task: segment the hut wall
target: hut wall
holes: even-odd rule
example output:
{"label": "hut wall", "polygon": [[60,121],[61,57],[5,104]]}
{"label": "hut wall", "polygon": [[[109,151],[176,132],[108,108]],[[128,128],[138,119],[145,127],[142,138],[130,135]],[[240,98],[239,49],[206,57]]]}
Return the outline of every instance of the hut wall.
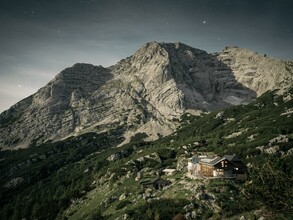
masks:
{"label": "hut wall", "polygon": [[215,167],[204,164],[200,164],[199,168],[200,167],[200,169],[198,171],[198,173],[204,176],[211,177],[213,176],[213,172],[214,168]]}

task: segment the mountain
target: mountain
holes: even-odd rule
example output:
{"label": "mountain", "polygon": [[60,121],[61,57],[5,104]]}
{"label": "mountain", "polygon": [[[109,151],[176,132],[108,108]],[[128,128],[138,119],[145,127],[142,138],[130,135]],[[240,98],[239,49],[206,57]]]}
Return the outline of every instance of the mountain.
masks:
{"label": "mountain", "polygon": [[225,108],[229,106],[249,103],[257,97],[270,90],[281,89],[280,94],[292,85],[293,62],[277,60],[256,53],[248,50],[235,47],[228,47],[219,53],[211,54],[201,50],[193,48],[181,43],[164,43],[150,42],[138,50],[135,54],[120,61],[116,64],[107,68],[85,64],[77,64],[60,72],[55,78],[33,95],[19,102],[0,115],[0,145],[2,149],[17,149],[40,144],[49,141],[54,141],[89,132],[101,133],[120,127],[124,128],[123,137],[126,144],[136,133],[146,133],[146,140],[152,140],[173,133],[179,125],[178,120],[183,113],[188,112],[199,115],[203,112]]}

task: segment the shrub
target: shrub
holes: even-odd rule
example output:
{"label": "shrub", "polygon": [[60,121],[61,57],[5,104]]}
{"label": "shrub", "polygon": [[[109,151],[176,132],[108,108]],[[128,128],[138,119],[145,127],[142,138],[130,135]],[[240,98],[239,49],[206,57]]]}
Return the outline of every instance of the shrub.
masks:
{"label": "shrub", "polygon": [[125,200],[121,202],[116,206],[116,210],[118,210],[123,208],[130,204],[132,204],[132,202],[128,200]]}

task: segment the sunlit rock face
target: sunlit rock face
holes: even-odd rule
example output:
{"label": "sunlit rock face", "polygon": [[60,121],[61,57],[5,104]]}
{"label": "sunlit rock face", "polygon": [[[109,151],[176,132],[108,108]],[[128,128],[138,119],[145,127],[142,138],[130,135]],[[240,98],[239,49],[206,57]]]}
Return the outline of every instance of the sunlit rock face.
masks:
{"label": "sunlit rock face", "polygon": [[229,106],[249,103],[257,97],[269,90],[279,89],[284,90],[292,85],[292,62],[273,59],[246,49],[242,49],[235,47],[227,47],[221,53],[209,54],[204,51],[190,47],[181,43],[164,43],[150,42],[140,49],[133,55],[120,61],[115,65],[107,68],[85,64],[77,64],[60,72],[55,78],[33,95],[19,102],[0,115],[0,148],[5,149],[27,148],[30,144],[39,144],[49,140],[55,141],[73,135],[77,135],[83,132],[100,132],[119,127],[124,127],[125,142],[129,141],[130,137],[139,132],[148,134],[147,141],[172,133],[178,125],[178,118],[185,112],[192,112],[197,113],[225,108]]}

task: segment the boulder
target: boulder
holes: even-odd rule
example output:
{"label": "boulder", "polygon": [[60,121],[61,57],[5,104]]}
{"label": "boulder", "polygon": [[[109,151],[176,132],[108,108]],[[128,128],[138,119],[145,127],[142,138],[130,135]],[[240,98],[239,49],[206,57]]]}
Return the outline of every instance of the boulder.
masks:
{"label": "boulder", "polygon": [[128,196],[124,193],[119,196],[119,201],[125,200],[124,199]]}
{"label": "boulder", "polygon": [[114,161],[118,160],[122,158],[120,153],[116,153],[111,155],[106,159],[109,161]]}

